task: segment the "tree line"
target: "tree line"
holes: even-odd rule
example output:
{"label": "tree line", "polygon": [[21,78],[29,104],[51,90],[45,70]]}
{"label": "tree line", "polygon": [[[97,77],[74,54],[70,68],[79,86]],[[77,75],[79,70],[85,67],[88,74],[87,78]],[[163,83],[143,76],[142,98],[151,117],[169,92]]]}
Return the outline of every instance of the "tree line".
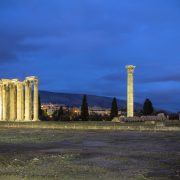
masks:
{"label": "tree line", "polygon": [[[89,109],[87,97],[85,94],[82,99],[82,103],[81,108],[80,115],[74,115],[69,111],[64,112],[63,107],[60,107],[59,110],[55,111],[50,119],[50,117],[48,117],[47,113],[42,110],[41,107],[41,101],[39,97],[39,115],[40,119],[45,120],[64,121],[76,120],[87,121],[100,121],[104,120],[106,121],[110,121],[114,118],[119,116],[118,115],[119,110],[117,100],[115,97],[113,98],[110,113],[110,115],[104,115],[104,116],[96,114],[90,115],[89,113]],[[140,111],[134,113],[138,116],[144,115],[146,116],[150,115],[154,115],[156,111],[155,111],[152,103],[150,99],[146,99],[143,105],[143,109]],[[123,110],[126,111],[126,109]]]}

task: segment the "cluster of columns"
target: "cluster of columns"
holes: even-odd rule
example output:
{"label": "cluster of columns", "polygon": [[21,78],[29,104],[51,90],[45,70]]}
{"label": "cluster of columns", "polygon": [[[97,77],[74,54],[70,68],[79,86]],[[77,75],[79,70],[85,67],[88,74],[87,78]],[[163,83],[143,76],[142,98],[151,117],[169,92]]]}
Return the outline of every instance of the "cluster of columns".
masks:
{"label": "cluster of columns", "polygon": [[134,115],[134,72],[135,66],[131,65],[127,65],[129,66],[126,66],[127,72],[127,117],[133,117]]}
{"label": "cluster of columns", "polygon": [[37,121],[38,119],[38,113],[39,109],[38,104],[39,106],[38,99],[38,78],[34,76],[29,76],[31,77],[26,77],[26,79],[22,82],[17,79],[1,79],[0,82],[0,120],[3,121],[32,121],[30,120]]}

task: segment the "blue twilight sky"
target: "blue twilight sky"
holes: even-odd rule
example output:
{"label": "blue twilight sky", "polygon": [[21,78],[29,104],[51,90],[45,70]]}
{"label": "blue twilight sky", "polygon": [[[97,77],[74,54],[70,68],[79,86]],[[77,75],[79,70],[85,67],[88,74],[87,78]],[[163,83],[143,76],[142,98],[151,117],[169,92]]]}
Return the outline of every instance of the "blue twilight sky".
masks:
{"label": "blue twilight sky", "polygon": [[180,0],[0,0],[0,78],[13,78],[17,77],[21,79],[29,75],[37,75],[40,79],[40,89],[60,92],[83,93],[110,96],[115,96],[122,99],[126,99],[126,75],[125,64],[132,64],[136,66],[135,74],[135,97],[136,101],[142,103],[146,97],[150,98],[157,107],[175,111],[180,111]]}

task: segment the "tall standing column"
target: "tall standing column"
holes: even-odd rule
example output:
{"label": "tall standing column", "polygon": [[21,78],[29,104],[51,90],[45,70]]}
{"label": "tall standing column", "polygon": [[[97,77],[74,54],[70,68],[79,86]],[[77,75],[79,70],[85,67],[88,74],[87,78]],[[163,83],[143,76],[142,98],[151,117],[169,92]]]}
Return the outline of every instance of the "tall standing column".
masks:
{"label": "tall standing column", "polygon": [[13,79],[10,85],[10,120],[12,121],[16,120],[17,116],[17,93],[16,82],[19,80]]}
{"label": "tall standing column", "polygon": [[1,81],[0,83],[0,121],[3,120],[3,101],[2,94],[3,96],[2,90],[3,92],[3,86]]}
{"label": "tall standing column", "polygon": [[7,103],[6,100],[6,84],[3,84],[3,88],[2,90],[3,96],[2,94],[3,104],[3,121],[7,120],[6,113],[7,108],[6,103]]}
{"label": "tall standing column", "polygon": [[5,121],[9,120],[9,80],[7,79],[2,79],[3,87],[2,93],[4,94],[2,96],[3,100],[3,121]]}
{"label": "tall standing column", "polygon": [[18,81],[17,84],[17,121],[21,121],[24,120],[24,91],[23,82]]}
{"label": "tall standing column", "polygon": [[39,114],[38,110],[39,112],[39,108],[38,95],[39,97],[38,92],[38,79],[35,79],[34,82],[34,101],[33,108],[34,106],[33,110],[34,116],[33,114],[33,119],[34,121],[38,121],[39,120],[39,116],[38,112]]}
{"label": "tall standing column", "polygon": [[8,83],[6,87],[6,104],[7,108],[6,113],[7,119],[5,119],[9,121],[10,119],[10,83]]}
{"label": "tall standing column", "polygon": [[33,111],[32,113],[33,109],[32,107],[33,105],[32,100],[33,102],[32,97],[32,83],[30,80],[29,94],[29,106],[30,110],[29,108],[30,115],[29,113],[30,119],[28,120],[32,120],[32,119]]}
{"label": "tall standing column", "polygon": [[134,115],[134,72],[135,66],[131,65],[127,65],[129,66],[126,66],[127,72],[127,77],[128,75],[127,80],[127,117],[133,117]]}
{"label": "tall standing column", "polygon": [[30,81],[29,80],[25,80],[25,120],[28,121],[31,119],[30,116]]}

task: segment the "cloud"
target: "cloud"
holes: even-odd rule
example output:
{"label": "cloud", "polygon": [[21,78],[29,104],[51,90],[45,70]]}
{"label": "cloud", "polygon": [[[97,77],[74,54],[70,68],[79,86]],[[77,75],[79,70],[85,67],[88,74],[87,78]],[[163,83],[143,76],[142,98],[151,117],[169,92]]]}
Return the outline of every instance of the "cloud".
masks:
{"label": "cloud", "polygon": [[155,86],[156,88],[149,90],[148,90],[144,92],[136,89],[136,94],[135,99],[140,102],[143,103],[146,98],[150,98],[152,101],[155,107],[159,108],[176,112],[180,110],[179,102],[180,100],[179,91],[180,93],[180,88],[177,88],[171,87],[164,89],[166,88],[161,88],[161,86]]}
{"label": "cloud", "polygon": [[[154,0],[149,1],[145,0],[126,0],[122,1],[116,0],[81,0],[77,1],[71,0],[63,1],[55,0],[51,1],[47,0],[33,0],[29,1],[19,0],[0,0],[0,53],[1,75],[16,76],[23,76],[22,73],[27,74],[37,74],[42,80],[42,87],[45,89],[59,90],[64,89],[68,91],[79,92],[87,92],[102,95],[126,97],[126,75],[125,64],[133,64],[137,66],[135,73],[135,81],[138,88],[137,95],[140,101],[145,97],[158,90],[157,84],[163,87],[162,92],[166,87],[172,86],[178,90],[179,77],[178,73],[180,66],[179,61],[180,57],[179,53],[180,41],[180,27],[179,23],[180,15],[180,6],[179,1],[175,0],[174,1]],[[170,103],[175,101],[170,98],[168,101]],[[164,98],[161,93],[157,96]]]}
{"label": "cloud", "polygon": [[109,74],[102,77],[101,76],[101,80],[113,82],[117,82],[120,81],[121,78],[120,73],[112,73],[114,74]]}
{"label": "cloud", "polygon": [[0,29],[0,40],[1,38],[0,45],[0,61],[1,65],[3,63],[15,62],[18,61],[18,55],[24,54],[27,53],[33,53],[43,48],[43,45],[33,44],[29,44],[25,42],[26,38],[32,37],[33,35],[25,31],[21,33],[15,32],[16,33],[6,30],[6,32],[4,28],[2,29]]}
{"label": "cloud", "polygon": [[180,82],[180,74],[172,74],[172,73],[167,75],[156,77],[147,77],[141,80],[143,81],[140,82],[144,83],[148,83],[163,82]]}
{"label": "cloud", "polygon": [[[180,75],[179,73],[175,73],[175,74],[171,72],[168,74],[164,75],[164,74],[160,76],[154,73],[153,73],[151,77],[150,77],[148,72],[146,75],[144,71],[144,76],[136,76],[136,72],[135,75],[135,79],[136,83],[141,84],[152,83],[156,83],[160,82],[164,83],[173,82],[180,82]],[[126,76],[122,77],[120,73],[119,72],[117,73],[112,73],[102,76],[100,79],[104,81],[117,83],[119,81],[123,79],[124,80],[126,80]],[[125,73],[124,74],[125,76]]]}

